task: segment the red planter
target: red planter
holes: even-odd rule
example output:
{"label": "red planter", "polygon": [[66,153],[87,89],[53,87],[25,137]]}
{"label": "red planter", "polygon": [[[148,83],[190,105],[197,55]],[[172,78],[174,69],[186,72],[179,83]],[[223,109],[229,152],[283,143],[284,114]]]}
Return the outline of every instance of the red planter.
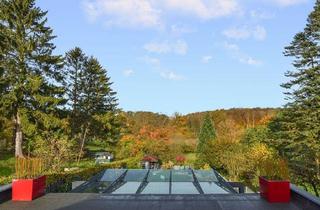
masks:
{"label": "red planter", "polygon": [[285,203],[290,202],[290,183],[289,181],[275,180],[269,180],[263,177],[259,177],[260,191],[260,193],[261,197],[265,198],[268,202],[275,203],[279,202],[281,203]]}
{"label": "red planter", "polygon": [[12,200],[15,201],[31,201],[38,197],[39,197],[45,194],[46,180],[46,176],[42,176],[34,179],[19,179],[13,180],[12,187]]}

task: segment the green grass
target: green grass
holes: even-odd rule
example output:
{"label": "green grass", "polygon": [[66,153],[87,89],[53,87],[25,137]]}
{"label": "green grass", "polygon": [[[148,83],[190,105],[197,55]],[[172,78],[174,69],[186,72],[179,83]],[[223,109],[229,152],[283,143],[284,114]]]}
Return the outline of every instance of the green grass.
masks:
{"label": "green grass", "polygon": [[196,153],[187,153],[186,155],[185,153],[186,160],[186,164],[189,165],[193,166],[195,162],[196,158]]}
{"label": "green grass", "polygon": [[95,160],[93,159],[82,159],[78,164],[76,161],[68,164],[64,167],[72,167],[87,168],[95,166]]}
{"label": "green grass", "polygon": [[0,177],[3,176],[9,176],[13,174],[15,170],[15,159],[13,155],[7,154],[0,159]]}
{"label": "green grass", "polygon": [[11,154],[5,154],[1,156],[0,163],[0,185],[3,184],[9,183],[13,177],[15,172],[15,159],[13,155]]}

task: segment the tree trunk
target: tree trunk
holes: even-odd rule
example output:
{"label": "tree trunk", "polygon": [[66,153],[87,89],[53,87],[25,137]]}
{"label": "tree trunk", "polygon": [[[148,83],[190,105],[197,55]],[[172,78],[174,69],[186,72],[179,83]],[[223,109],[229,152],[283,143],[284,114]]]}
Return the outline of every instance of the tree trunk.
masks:
{"label": "tree trunk", "polygon": [[77,162],[79,163],[81,158],[81,154],[82,156],[85,141],[88,130],[88,126],[89,128],[88,124],[85,128],[81,143],[81,145],[78,157],[78,161]]}
{"label": "tree trunk", "polygon": [[23,158],[22,145],[23,138],[22,133],[21,125],[21,121],[18,111],[15,116],[15,147],[15,156],[18,157]]}

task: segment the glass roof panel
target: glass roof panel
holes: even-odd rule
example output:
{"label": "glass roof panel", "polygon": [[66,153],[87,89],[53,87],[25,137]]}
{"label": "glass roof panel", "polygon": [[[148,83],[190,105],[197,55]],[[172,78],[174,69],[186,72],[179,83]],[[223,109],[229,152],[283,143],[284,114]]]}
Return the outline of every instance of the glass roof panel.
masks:
{"label": "glass roof panel", "polygon": [[193,182],[194,180],[193,175],[191,170],[172,170],[172,182]]}
{"label": "glass roof panel", "polygon": [[172,185],[171,194],[199,194],[198,190],[196,188],[192,182],[172,182]]}
{"label": "glass roof panel", "polygon": [[106,170],[102,177],[100,181],[111,181],[111,182],[116,180],[127,170],[125,169],[109,169],[107,170]]}
{"label": "glass roof panel", "polygon": [[147,181],[150,182],[169,182],[170,180],[170,170],[150,170]]}
{"label": "glass roof panel", "polygon": [[141,193],[142,194],[169,194],[169,187],[170,183],[168,182],[149,182],[146,187],[145,187]]}
{"label": "glass roof panel", "polygon": [[214,170],[194,170],[195,175],[199,183],[200,182],[217,182],[218,180],[216,176],[213,171]]}
{"label": "glass roof panel", "polygon": [[215,183],[213,182],[201,182],[199,183],[205,195],[206,194],[227,194],[230,193],[220,187]]}
{"label": "glass roof panel", "polygon": [[131,169],[129,170],[128,170],[126,175],[124,179],[124,181],[133,182],[140,182],[138,181],[142,182],[145,177],[148,171],[149,170],[139,169]]}
{"label": "glass roof panel", "polygon": [[102,193],[113,183],[111,182],[97,182],[96,184],[87,188],[80,192],[87,193]]}
{"label": "glass roof panel", "polygon": [[141,182],[126,182],[125,184],[121,186],[113,192],[111,193],[114,194],[134,194],[136,193],[138,189],[141,184]]}

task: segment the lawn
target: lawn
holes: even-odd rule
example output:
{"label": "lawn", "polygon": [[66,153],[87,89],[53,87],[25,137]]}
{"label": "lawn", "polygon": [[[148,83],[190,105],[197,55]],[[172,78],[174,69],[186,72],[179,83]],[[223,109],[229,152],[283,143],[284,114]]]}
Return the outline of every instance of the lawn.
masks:
{"label": "lawn", "polygon": [[7,180],[11,180],[15,172],[15,159],[13,155],[11,154],[5,154],[1,156],[0,163],[0,185],[9,181]]}

